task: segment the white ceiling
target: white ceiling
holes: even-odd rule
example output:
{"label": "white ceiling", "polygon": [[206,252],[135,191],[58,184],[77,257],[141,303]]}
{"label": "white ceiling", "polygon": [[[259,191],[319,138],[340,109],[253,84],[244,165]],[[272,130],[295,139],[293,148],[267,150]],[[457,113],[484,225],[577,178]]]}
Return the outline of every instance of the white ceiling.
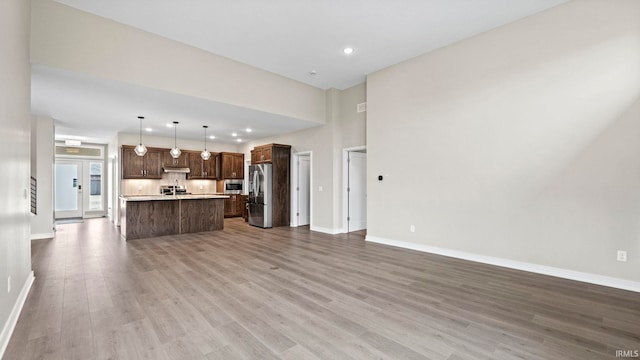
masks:
{"label": "white ceiling", "polygon": [[[506,24],[567,1],[567,0],[283,0],[274,1],[253,0],[55,0],[61,3],[196,47],[324,89],[331,88],[343,89],[364,82],[367,74],[502,25]],[[116,132],[138,132],[123,123],[142,113],[150,118],[163,119],[179,118],[201,125],[203,120],[183,103],[193,101],[210,111],[221,111],[216,124],[221,130],[229,131],[239,119],[246,119],[248,110],[235,108],[198,99],[187,99],[183,96],[107,82],[42,67],[34,68],[33,87],[34,96],[33,103],[34,112],[55,117],[59,131],[73,132],[79,128]],[[265,134],[288,132],[314,125],[306,122],[259,113],[259,126],[266,125]],[[112,88],[140,93],[147,103],[131,103],[131,97],[116,94]],[[347,56],[341,51],[347,46],[355,48],[354,53]],[[110,104],[108,110],[102,102],[88,96],[100,96]],[[73,101],[75,96],[84,96],[86,102]],[[250,137],[258,138],[258,131]]]}

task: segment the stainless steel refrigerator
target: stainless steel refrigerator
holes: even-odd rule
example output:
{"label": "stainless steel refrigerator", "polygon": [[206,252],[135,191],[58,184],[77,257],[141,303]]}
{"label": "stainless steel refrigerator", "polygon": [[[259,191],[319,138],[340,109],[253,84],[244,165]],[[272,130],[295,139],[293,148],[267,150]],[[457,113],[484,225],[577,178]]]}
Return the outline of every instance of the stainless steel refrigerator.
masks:
{"label": "stainless steel refrigerator", "polygon": [[249,224],[255,226],[263,228],[272,228],[272,164],[259,164],[249,166],[249,189],[248,206]]}

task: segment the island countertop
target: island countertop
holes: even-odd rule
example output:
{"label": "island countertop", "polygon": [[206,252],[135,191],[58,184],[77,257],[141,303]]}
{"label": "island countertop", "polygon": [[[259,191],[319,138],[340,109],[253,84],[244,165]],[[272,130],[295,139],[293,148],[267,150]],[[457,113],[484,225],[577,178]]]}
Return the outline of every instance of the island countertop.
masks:
{"label": "island countertop", "polygon": [[228,195],[220,194],[190,194],[186,195],[120,195],[120,199],[127,201],[144,201],[167,200],[185,200],[208,199],[226,199],[230,197]]}

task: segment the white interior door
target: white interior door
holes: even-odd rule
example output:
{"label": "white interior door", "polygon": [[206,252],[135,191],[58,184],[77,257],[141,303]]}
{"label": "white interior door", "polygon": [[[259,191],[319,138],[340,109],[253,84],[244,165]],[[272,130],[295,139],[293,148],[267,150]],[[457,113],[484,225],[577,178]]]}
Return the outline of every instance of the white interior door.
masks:
{"label": "white interior door", "polygon": [[310,223],[310,156],[300,156],[298,159],[298,182],[297,186],[298,196],[297,195],[298,203],[298,208],[297,212],[298,220],[298,226],[309,225]]}
{"label": "white interior door", "polygon": [[55,219],[79,217],[83,217],[83,208],[82,183],[83,185],[82,176],[83,172],[82,161],[66,160],[56,160],[55,167]]}
{"label": "white interior door", "polygon": [[348,152],[348,214],[347,219],[349,232],[366,229],[366,153],[356,152]]}

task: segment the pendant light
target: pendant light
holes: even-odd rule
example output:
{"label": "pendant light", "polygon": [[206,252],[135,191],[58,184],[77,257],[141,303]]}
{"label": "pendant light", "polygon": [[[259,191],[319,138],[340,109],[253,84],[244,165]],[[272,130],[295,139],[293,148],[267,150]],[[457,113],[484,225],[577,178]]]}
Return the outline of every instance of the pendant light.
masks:
{"label": "pendant light", "polygon": [[204,131],[204,150],[200,153],[202,159],[206,161],[207,160],[210,158],[211,154],[207,149],[206,144],[207,144],[206,139],[206,132],[208,127],[207,125],[203,125]]}
{"label": "pendant light", "polygon": [[179,122],[175,121],[173,122],[174,126],[174,146],[170,151],[170,155],[175,159],[179,158],[181,154],[181,150],[177,147],[177,137],[176,133],[177,131],[176,129]]}
{"label": "pendant light", "polygon": [[139,134],[140,138],[139,144],[134,148],[135,153],[139,156],[143,156],[145,155],[147,151],[146,147],[142,144],[142,120],[145,118],[142,116],[137,116],[140,121],[140,130]]}

